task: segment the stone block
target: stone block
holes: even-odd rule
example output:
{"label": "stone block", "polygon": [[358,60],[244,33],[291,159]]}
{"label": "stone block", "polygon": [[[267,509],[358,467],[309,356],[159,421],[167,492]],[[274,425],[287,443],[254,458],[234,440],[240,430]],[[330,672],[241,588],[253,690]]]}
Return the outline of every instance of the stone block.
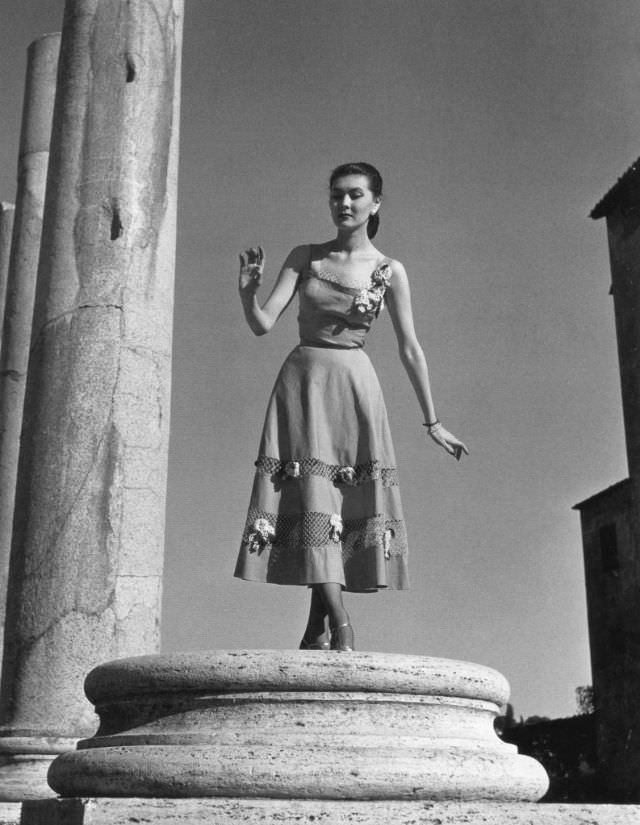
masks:
{"label": "stone block", "polygon": [[636,825],[640,820],[640,806],[590,805],[554,805],[525,803],[471,802],[415,802],[239,799],[221,798],[216,799],[72,799],[29,802],[24,805],[21,825],[131,825],[137,823],[160,825]]}
{"label": "stone block", "polygon": [[21,805],[18,803],[0,802],[0,825],[20,825],[21,813]]}

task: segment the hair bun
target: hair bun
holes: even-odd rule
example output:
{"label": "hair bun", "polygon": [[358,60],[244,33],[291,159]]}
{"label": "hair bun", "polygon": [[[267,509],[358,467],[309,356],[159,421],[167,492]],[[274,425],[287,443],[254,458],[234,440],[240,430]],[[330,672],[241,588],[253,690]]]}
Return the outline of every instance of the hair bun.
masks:
{"label": "hair bun", "polygon": [[367,226],[367,234],[370,239],[374,237],[377,233],[379,228],[380,221],[380,217],[378,212],[370,215]]}

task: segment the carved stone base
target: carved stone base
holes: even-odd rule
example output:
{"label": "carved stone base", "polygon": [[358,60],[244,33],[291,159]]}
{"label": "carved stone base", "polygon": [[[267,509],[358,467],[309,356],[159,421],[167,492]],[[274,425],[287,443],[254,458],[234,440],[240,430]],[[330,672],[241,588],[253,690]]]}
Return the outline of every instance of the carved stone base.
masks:
{"label": "carved stone base", "polygon": [[46,780],[48,771],[52,762],[59,754],[75,748],[76,740],[70,739],[28,736],[0,736],[0,802],[19,802],[56,796]]}
{"label": "carved stone base", "polygon": [[221,651],[141,657],[111,662],[96,668],[87,678],[86,691],[102,722],[95,737],[79,742],[77,751],[63,754],[51,765],[48,782],[61,796],[156,797],[227,797],[318,800],[474,800],[528,801],[540,798],[548,788],[543,767],[496,737],[492,722],[508,696],[508,684],[498,672],[479,665],[434,658],[374,653],[263,651]]}

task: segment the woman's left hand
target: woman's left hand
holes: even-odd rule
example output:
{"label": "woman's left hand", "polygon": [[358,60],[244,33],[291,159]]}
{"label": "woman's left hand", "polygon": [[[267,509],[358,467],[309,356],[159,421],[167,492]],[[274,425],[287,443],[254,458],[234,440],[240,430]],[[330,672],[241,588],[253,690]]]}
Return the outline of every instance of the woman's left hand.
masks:
{"label": "woman's left hand", "polygon": [[428,431],[431,438],[459,461],[463,453],[469,456],[469,451],[465,444],[444,428],[442,424],[439,423],[430,427]]}

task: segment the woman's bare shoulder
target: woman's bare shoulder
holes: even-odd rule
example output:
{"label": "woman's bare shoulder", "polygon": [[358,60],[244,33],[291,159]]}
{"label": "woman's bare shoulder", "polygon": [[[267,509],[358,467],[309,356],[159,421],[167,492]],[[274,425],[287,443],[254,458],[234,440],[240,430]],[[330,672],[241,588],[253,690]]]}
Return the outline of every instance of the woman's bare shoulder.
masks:
{"label": "woman's bare shoulder", "polygon": [[308,267],[311,259],[313,244],[300,244],[292,249],[287,256],[283,268],[292,269],[297,272],[301,272]]}
{"label": "woman's bare shoulder", "polygon": [[407,273],[405,267],[399,260],[386,256],[385,261],[389,266],[391,270],[392,276],[396,276],[396,280],[397,279],[407,280]]}
{"label": "woman's bare shoulder", "polygon": [[311,243],[307,243],[296,246],[292,249],[287,258],[287,265],[292,266],[297,269],[298,267],[306,268],[314,262],[321,262],[328,259],[332,246],[331,242]]}

